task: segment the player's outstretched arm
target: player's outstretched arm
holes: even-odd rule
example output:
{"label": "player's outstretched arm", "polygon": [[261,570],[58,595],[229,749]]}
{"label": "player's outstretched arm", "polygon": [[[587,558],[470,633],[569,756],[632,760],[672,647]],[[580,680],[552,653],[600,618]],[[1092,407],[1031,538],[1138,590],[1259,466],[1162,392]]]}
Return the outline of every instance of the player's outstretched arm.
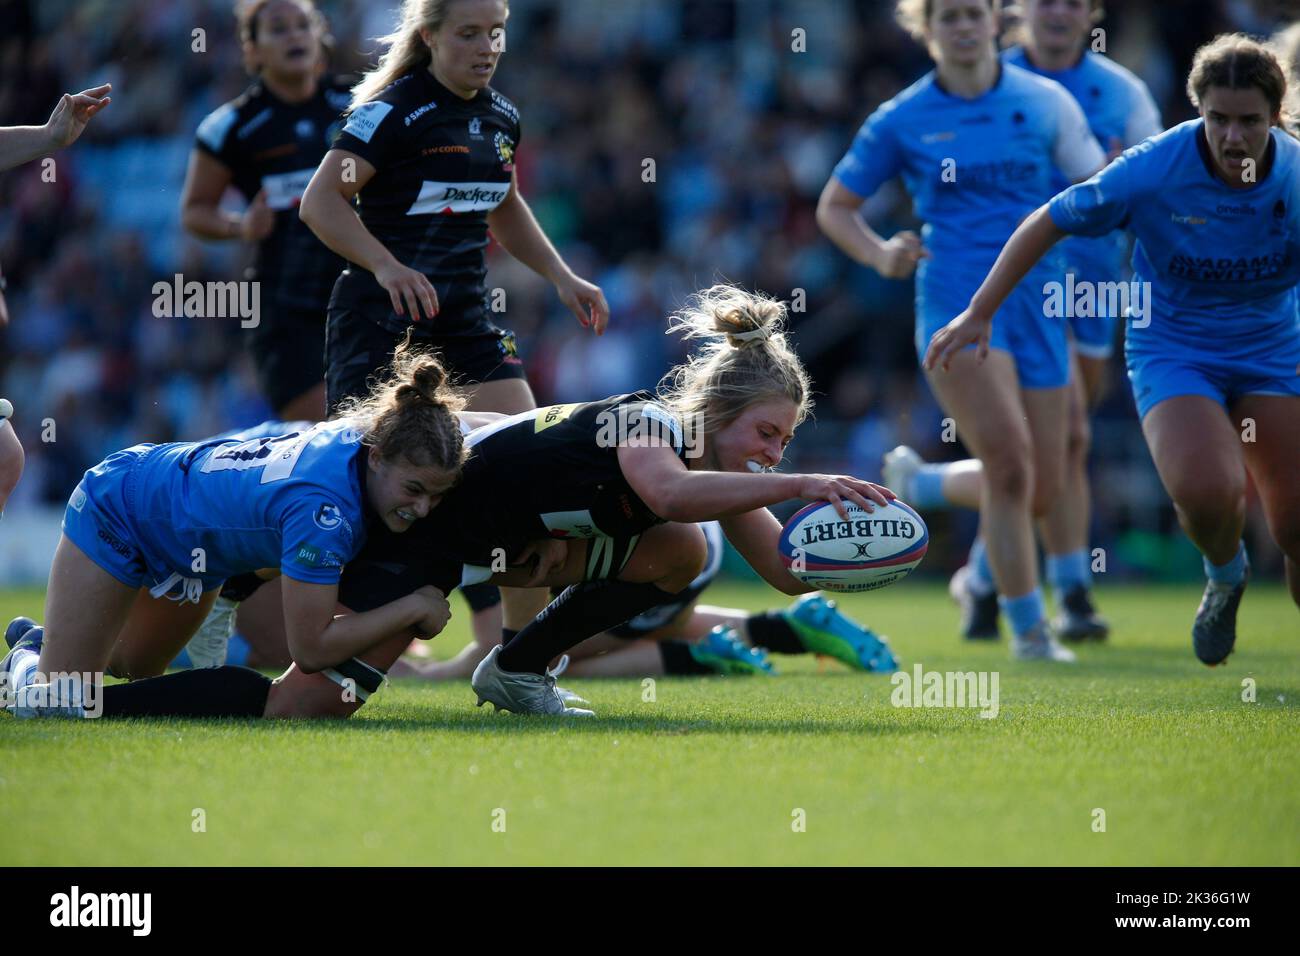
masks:
{"label": "player's outstretched arm", "polygon": [[782,525],[771,512],[764,508],[721,520],[720,524],[727,538],[745,560],[767,583],[780,592],[793,596],[812,592],[818,588],[804,583],[792,575],[781,561],[779,547]]}
{"label": "player's outstretched arm", "polygon": [[889,489],[849,476],[805,475],[768,473],[748,474],[707,471],[690,471],[667,445],[626,445],[617,449],[620,467],[630,486],[655,514],[668,521],[694,523],[731,517],[792,499],[830,501],[847,520],[846,503],[853,502],[869,512],[874,510],[873,502],[884,505],[895,497]]}
{"label": "player's outstretched arm", "polygon": [[441,632],[450,618],[450,610],[443,593],[430,586],[425,586],[404,597],[367,612],[336,616],[338,585],[298,581],[285,575],[282,580],[283,601],[288,648],[294,661],[304,673],[313,673],[344,662],[409,629],[431,637]]}
{"label": "player's outstretched arm", "polygon": [[573,312],[582,326],[591,328],[597,335],[602,335],[609,321],[609,308],[601,288],[575,275],[551,243],[520,193],[516,176],[512,174],[512,181],[505,200],[487,214],[488,225],[494,237],[508,253],[553,284],[561,301]]}
{"label": "player's outstretched arm", "polygon": [[1025,219],[1003,247],[992,269],[972,298],[967,308],[932,337],[923,364],[927,372],[939,365],[946,371],[952,358],[969,344],[978,343],[978,355],[980,362],[987,356],[993,317],[1007,297],[1031,269],[1066,233],[1056,226],[1050,215],[1048,206],[1044,205]]}
{"label": "player's outstretched arm", "polygon": [[80,135],[91,118],[110,103],[111,83],[74,94],[64,94],[45,125],[38,127],[20,127],[0,128],[0,170],[11,168],[73,143]]}

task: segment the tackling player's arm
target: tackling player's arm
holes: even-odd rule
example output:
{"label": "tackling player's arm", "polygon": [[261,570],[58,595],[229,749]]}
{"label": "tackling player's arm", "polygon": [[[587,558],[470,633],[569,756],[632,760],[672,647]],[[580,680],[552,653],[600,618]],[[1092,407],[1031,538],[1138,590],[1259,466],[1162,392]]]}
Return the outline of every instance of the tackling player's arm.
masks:
{"label": "tackling player's arm", "polygon": [[336,148],[327,152],[305,190],[298,209],[299,217],[326,246],[339,255],[371,272],[377,281],[389,294],[394,312],[400,316],[409,314],[413,320],[436,316],[438,309],[437,295],[427,276],[400,263],[383,244],[363,224],[353,205],[357,193],[375,176],[376,166],[354,153]]}
{"label": "tackling player's arm", "polygon": [[431,637],[441,632],[450,618],[450,611],[444,595],[437,589],[427,585],[410,594],[370,611],[336,616],[338,604],[338,585],[300,581],[286,574],[283,578],[282,587],[287,643],[292,658],[303,673],[313,673],[341,663],[408,629],[414,629],[424,636]]}
{"label": "tackling player's arm", "polygon": [[487,224],[495,239],[513,257],[553,284],[561,300],[574,313],[582,326],[592,328],[597,335],[602,335],[609,318],[609,308],[601,288],[575,275],[556,250],[541,228],[530,208],[519,192],[517,175],[512,173],[510,187],[505,199],[486,215]]}

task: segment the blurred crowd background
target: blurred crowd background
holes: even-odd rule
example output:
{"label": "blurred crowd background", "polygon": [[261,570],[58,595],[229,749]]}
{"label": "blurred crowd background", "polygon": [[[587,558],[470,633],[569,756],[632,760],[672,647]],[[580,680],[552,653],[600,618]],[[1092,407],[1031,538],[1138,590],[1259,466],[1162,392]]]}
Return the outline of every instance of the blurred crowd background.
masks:
{"label": "blurred crowd background", "polygon": [[[506,289],[505,325],[517,330],[538,402],[583,400],[652,385],[681,352],[664,334],[665,318],[692,291],[722,278],[804,304],[792,314],[794,336],[819,390],[816,419],[800,431],[789,465],[878,477],[881,454],[901,442],[934,459],[966,457],[959,446],[941,442],[940,412],[916,368],[910,282],[887,281],[847,260],[820,235],[813,219],[818,193],[865,115],[930,68],[928,56],[895,25],[888,0],[513,0],[505,55],[493,84],[520,106],[524,124],[517,164],[523,193],[574,270],[603,286],[612,307],[611,331],[599,341],[584,334],[544,281],[494,249],[488,286]],[[205,243],[185,235],[179,224],[179,191],[198,121],[246,87],[230,0],[0,0],[0,125],[42,125],[61,94],[112,81],[113,102],[73,147],[58,155],[55,182],[44,182],[37,162],[0,175],[0,264],[9,282],[10,328],[0,332],[0,394],[11,398],[29,463],[0,532],[23,510],[62,505],[83,471],[108,453],[136,442],[199,438],[270,416],[256,389],[237,320],[154,318],[151,286],[180,272],[189,280],[238,278],[248,251],[235,243]],[[1199,558],[1179,532],[1142,440],[1117,355],[1112,387],[1094,425],[1095,546],[1107,548],[1110,572],[1164,576],[1199,575]],[[1182,89],[1194,49],[1221,31],[1270,34],[1296,15],[1290,0],[1110,0],[1104,22],[1108,53],[1147,81],[1169,126],[1193,116]],[[374,61],[377,37],[393,29],[396,4],[363,0],[318,0],[334,35],[334,72],[354,73]],[[953,568],[974,529],[974,515],[935,518],[931,572]],[[873,198],[866,213],[881,233],[914,226],[907,197],[895,185]],[[1251,552],[1265,574],[1278,558],[1265,537]],[[805,30],[805,51],[791,49],[794,29]],[[206,52],[193,52],[194,29],[204,30]],[[655,160],[655,182],[641,178],[646,158]]]}

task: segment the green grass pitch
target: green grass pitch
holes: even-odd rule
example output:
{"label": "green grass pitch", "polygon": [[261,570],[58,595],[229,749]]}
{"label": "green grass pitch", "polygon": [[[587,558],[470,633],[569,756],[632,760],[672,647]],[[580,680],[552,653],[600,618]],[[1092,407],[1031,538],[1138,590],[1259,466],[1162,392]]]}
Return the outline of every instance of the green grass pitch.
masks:
{"label": "green grass pitch", "polygon": [[[1109,646],[1084,647],[1075,666],[1010,662],[1006,645],[971,646],[954,638],[956,612],[939,587],[910,581],[874,594],[844,599],[845,609],[888,635],[907,669],[999,672],[1000,715],[984,720],[976,710],[895,708],[889,679],[806,658],[778,658],[780,678],[659,679],[650,703],[639,680],[563,682],[590,699],[601,719],[573,726],[476,710],[468,686],[397,682],[342,723],[18,721],[0,715],[0,815],[22,822],[0,845],[0,865],[377,864],[1031,864],[1106,865],[1297,864],[1300,858],[1300,616],[1279,586],[1252,585],[1243,605],[1238,649],[1227,666],[1209,670],[1193,659],[1188,631],[1200,591],[1190,587],[1101,587],[1097,596],[1115,631]],[[732,584],[710,590],[709,602],[758,609],[779,597],[757,586]],[[41,609],[39,593],[0,594],[2,620]],[[467,638],[462,603],[451,628],[438,642],[440,655],[451,655]],[[1243,701],[1243,679],[1255,680],[1255,702]]]}

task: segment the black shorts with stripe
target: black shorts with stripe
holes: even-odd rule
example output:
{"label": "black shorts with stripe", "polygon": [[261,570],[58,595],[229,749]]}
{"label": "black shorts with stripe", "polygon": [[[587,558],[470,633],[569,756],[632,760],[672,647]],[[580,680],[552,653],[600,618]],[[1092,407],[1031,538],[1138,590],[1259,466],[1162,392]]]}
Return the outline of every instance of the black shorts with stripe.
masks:
{"label": "black shorts with stripe", "polygon": [[[460,557],[429,551],[418,537],[410,534],[396,534],[381,526],[368,531],[368,539],[362,550],[344,569],[339,588],[339,603],[356,613],[374,609],[401,598],[426,585],[432,585],[447,595],[463,584],[475,584],[486,580],[493,573],[490,564],[467,564]],[[599,537],[579,540],[586,544],[583,581],[616,578],[626,566],[639,542],[639,534],[617,538]],[[483,550],[475,548],[475,560],[482,561]]]}

